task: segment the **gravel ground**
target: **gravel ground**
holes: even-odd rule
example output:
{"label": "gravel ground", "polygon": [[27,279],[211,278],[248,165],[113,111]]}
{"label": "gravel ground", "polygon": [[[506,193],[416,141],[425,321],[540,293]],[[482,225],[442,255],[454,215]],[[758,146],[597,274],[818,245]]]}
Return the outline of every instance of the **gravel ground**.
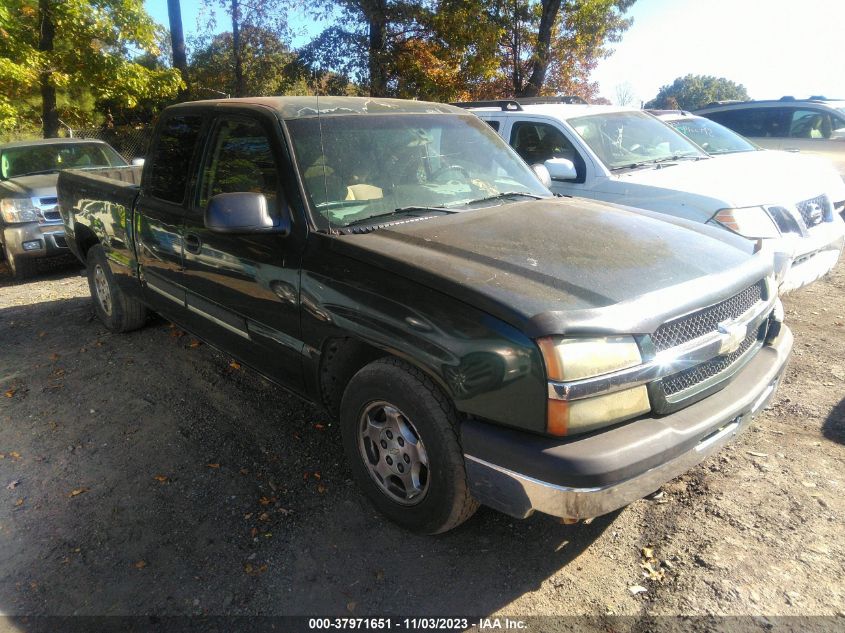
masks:
{"label": "gravel ground", "polygon": [[[129,335],[110,335],[95,319],[85,280],[75,263],[57,262],[35,280],[17,285],[0,268],[0,613],[10,615],[372,615],[590,615],[607,624],[614,615],[630,616],[631,629],[647,630],[656,615],[829,615],[827,626],[845,626],[845,263],[829,278],[786,298],[787,319],[796,336],[795,354],[774,404],[738,441],[687,474],[665,485],[659,495],[587,524],[565,525],[541,515],[519,522],[484,508],[463,527],[441,537],[415,537],[380,519],[352,483],[343,461],[338,429],[318,411],[160,319]],[[27,630],[19,617],[9,630]]]}

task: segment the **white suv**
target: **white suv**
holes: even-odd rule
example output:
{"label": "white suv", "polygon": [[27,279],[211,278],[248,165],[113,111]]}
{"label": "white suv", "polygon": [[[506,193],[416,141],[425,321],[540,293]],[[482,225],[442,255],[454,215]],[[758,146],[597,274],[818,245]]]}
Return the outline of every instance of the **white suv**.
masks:
{"label": "white suv", "polygon": [[673,128],[644,111],[627,108],[581,104],[543,98],[468,103],[463,105],[494,128],[547,182],[554,194],[586,197],[667,214],[693,221],[717,225],[750,239],[762,239],[775,253],[781,292],[797,289],[827,274],[837,262],[845,241],[845,223],[834,211],[834,204],[845,198],[845,189],[840,179],[831,180],[827,173],[809,173],[735,166],[728,161],[714,159]]}

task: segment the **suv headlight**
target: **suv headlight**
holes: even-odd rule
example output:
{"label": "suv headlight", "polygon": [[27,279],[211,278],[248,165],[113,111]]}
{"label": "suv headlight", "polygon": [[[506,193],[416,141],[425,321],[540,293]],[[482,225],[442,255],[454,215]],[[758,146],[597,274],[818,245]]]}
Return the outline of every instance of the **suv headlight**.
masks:
{"label": "suv headlight", "polygon": [[768,212],[763,207],[748,207],[736,209],[722,209],[713,216],[712,220],[732,231],[747,238],[776,238],[780,236],[780,232]]}
{"label": "suv headlight", "polygon": [[[549,337],[536,340],[545,362],[547,377],[550,381],[567,382],[584,380],[636,366],[643,362],[637,342],[630,336],[612,336],[585,338]],[[642,385],[615,392],[573,400],[548,399],[547,432],[558,436],[582,433],[606,426],[647,413],[651,408],[646,387]]]}
{"label": "suv headlight", "polygon": [[38,221],[38,212],[37,208],[33,206],[31,200],[23,198],[8,198],[0,200],[0,214],[6,223],[20,223]]}

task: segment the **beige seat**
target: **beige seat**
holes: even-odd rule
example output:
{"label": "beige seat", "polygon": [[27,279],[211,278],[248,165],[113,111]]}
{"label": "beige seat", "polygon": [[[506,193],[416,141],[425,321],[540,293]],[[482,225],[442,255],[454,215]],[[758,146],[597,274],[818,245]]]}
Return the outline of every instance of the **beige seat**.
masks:
{"label": "beige seat", "polygon": [[347,191],[346,200],[366,200],[379,199],[383,198],[383,191],[381,188],[371,185],[362,183],[347,186]]}

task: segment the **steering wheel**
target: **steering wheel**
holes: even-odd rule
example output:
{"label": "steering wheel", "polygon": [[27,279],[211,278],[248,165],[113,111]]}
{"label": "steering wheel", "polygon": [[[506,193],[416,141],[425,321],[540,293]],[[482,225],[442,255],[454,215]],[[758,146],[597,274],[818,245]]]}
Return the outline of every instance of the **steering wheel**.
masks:
{"label": "steering wheel", "polygon": [[431,174],[429,178],[430,181],[437,181],[441,175],[450,171],[458,171],[462,173],[468,181],[470,179],[470,175],[467,169],[460,165],[454,164],[442,167]]}

